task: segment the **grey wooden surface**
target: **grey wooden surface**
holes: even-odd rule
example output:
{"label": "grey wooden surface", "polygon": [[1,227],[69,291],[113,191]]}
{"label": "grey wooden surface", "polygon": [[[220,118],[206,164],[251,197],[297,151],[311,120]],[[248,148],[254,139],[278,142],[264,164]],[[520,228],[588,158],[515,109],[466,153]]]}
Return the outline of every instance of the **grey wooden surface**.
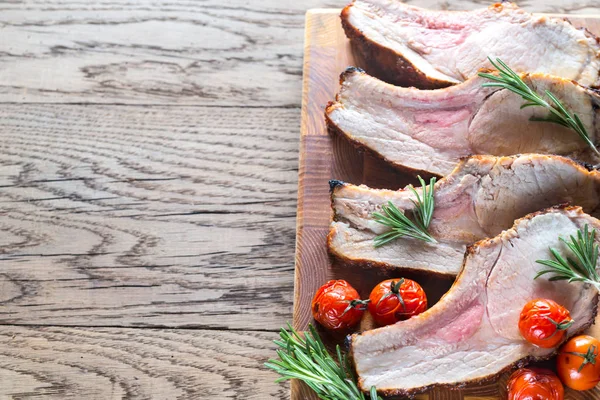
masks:
{"label": "grey wooden surface", "polygon": [[[123,1],[8,1],[0,1],[0,310],[0,398],[105,399],[253,399],[288,398],[288,386],[273,384],[274,376],[261,365],[274,352],[272,342],[279,327],[291,319],[304,13],[308,8],[344,6],[344,0]],[[600,14],[598,0],[520,2],[530,12]],[[488,5],[488,1],[470,0],[443,1],[427,0],[412,3],[431,8],[472,9]]]}

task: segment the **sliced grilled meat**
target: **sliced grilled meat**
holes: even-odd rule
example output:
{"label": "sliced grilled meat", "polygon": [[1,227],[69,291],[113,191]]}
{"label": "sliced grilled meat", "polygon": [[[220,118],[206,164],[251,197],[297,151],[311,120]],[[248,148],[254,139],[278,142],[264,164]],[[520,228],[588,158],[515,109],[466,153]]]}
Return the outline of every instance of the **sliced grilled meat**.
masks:
{"label": "sliced grilled meat", "polygon": [[[569,156],[595,165],[600,161],[577,133],[561,125],[530,120],[531,117],[544,118],[549,113],[541,107],[519,108],[524,102],[520,96],[504,89],[482,87],[483,78],[474,77],[456,86],[434,90],[423,90],[393,86],[352,67],[341,76],[341,89],[334,102],[326,108],[326,118],[330,131],[341,134],[357,146],[368,149],[397,168],[423,172],[442,176],[450,173],[460,158],[473,154],[487,154],[499,156],[527,153],[556,154]],[[572,111],[580,116],[592,141],[596,140],[597,130],[600,125],[600,96],[594,91],[583,87],[572,81],[543,74],[523,75],[524,80],[542,94],[549,89]]]}
{"label": "sliced grilled meat", "polygon": [[410,211],[413,207],[414,194],[406,189],[396,191],[371,189],[363,185],[339,184],[332,188],[332,205],[334,216],[328,237],[329,252],[347,264],[392,268],[412,269],[442,275],[455,275],[459,272],[466,246],[478,240],[496,235],[513,225],[514,220],[531,212],[562,203],[569,203],[581,206],[586,212],[595,213],[600,203],[600,172],[589,170],[564,157],[533,154],[508,157],[474,156],[462,161],[451,174],[439,181],[435,187],[435,208],[429,231],[438,243],[427,243],[411,238],[401,238],[378,248],[374,247],[373,240],[376,235],[386,232],[389,228],[373,220],[372,212],[381,210],[381,206],[391,201],[401,210]]}
{"label": "sliced grilled meat", "polygon": [[550,209],[516,221],[512,228],[491,239],[484,240],[469,248],[461,272],[453,286],[438,303],[423,313],[406,321],[351,336],[351,350],[359,378],[360,387],[366,391],[373,385],[382,393],[388,395],[410,395],[435,386],[455,386],[490,379],[514,365],[551,357],[557,349],[543,349],[528,343],[521,336],[518,329],[518,318],[523,306],[534,298],[549,298],[566,307],[576,323],[566,331],[569,337],[589,326],[595,318],[598,300],[597,291],[593,286],[581,283],[551,282],[544,277],[533,280],[536,274],[542,267],[534,260],[551,258],[549,247],[566,250],[558,238],[571,236],[587,224],[596,229],[600,229],[600,221],[582,212],[580,208]]}
{"label": "sliced grilled meat", "polygon": [[499,57],[518,72],[541,72],[574,80],[585,86],[598,85],[600,64],[599,55],[600,47],[596,38],[586,30],[577,29],[564,19],[530,15],[511,3],[497,3],[483,10],[456,12],[427,10],[405,4],[397,0],[356,0],[344,9],[341,15],[343,27],[352,44],[355,56],[369,73],[391,83],[422,88],[438,88],[456,84],[473,76],[481,67],[489,67],[487,56]]}

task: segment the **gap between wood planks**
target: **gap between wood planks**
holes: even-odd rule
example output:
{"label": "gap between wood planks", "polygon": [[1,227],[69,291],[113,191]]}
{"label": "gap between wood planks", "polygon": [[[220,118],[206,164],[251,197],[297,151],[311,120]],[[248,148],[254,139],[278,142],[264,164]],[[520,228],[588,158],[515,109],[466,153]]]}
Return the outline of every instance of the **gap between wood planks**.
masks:
{"label": "gap between wood planks", "polygon": [[[135,329],[158,330],[181,330],[204,331],[220,331],[243,332],[272,333],[279,333],[280,329],[260,329],[254,328],[250,329],[240,328],[217,327],[200,325],[195,326],[183,326],[171,327],[164,325],[141,326],[109,325],[91,325],[79,324],[75,325],[61,324],[40,324],[12,323],[0,323],[0,327],[20,327],[36,329],[39,328],[62,328],[77,329],[81,328],[92,329]],[[289,322],[291,323],[291,318]]]}
{"label": "gap between wood planks", "polygon": [[282,399],[288,397],[288,386],[274,383],[277,375],[261,365],[274,354],[276,334],[252,331],[240,332],[204,330],[100,328],[24,327],[0,326],[0,398],[8,398],[83,399],[186,399],[209,398],[244,400]]}
{"label": "gap between wood planks", "polygon": [[123,103],[113,102],[115,103],[87,102],[4,102],[0,101],[0,105],[19,105],[26,106],[30,105],[35,106],[49,106],[53,105],[60,106],[108,106],[131,107],[150,107],[173,108],[212,108],[235,109],[301,109],[301,104],[266,105],[223,105],[181,104],[183,105],[175,104],[145,103]]}
{"label": "gap between wood planks", "polygon": [[146,107],[51,105],[10,105],[2,108],[0,195],[3,261],[0,282],[5,285],[1,298],[0,321],[7,325],[156,327],[228,330],[262,330],[275,332],[291,318],[293,279],[299,126],[298,109],[274,111],[266,108]]}

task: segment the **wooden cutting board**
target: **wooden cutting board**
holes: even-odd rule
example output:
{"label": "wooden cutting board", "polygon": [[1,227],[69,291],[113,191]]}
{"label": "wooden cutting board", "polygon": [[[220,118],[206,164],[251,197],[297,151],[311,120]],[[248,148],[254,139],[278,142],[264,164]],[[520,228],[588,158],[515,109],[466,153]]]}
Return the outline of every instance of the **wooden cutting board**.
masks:
{"label": "wooden cutting board", "polygon": [[[324,108],[334,97],[339,88],[339,75],[348,66],[355,65],[350,47],[342,29],[339,17],[340,10],[309,10],[306,16],[306,28],[303,79],[303,91],[298,200],[294,311],[294,327],[303,331],[312,320],[310,304],[315,291],[329,279],[346,279],[358,290],[363,298],[367,298],[371,288],[378,282],[389,277],[400,277],[398,273],[388,275],[368,270],[352,270],[332,262],[327,254],[326,241],[331,215],[328,181],[333,178],[356,184],[365,184],[372,187],[395,189],[403,187],[409,183],[416,183],[414,177],[402,174],[392,169],[379,160],[357,150],[342,138],[332,137],[327,133],[324,118]],[[457,390],[437,389],[417,397],[421,399],[443,400],[458,399],[497,399],[506,395],[504,388],[508,377],[506,373],[499,382]],[[425,287],[431,305],[450,287],[452,282],[402,274],[406,277],[415,279]],[[600,37],[600,17],[570,17],[574,25],[587,28]],[[305,385],[292,382],[292,400],[317,398]],[[582,393],[567,391],[565,399],[600,399],[600,388]],[[326,332],[321,332],[325,342],[329,345],[343,342],[343,338],[330,337]],[[600,338],[598,323],[591,333]]]}

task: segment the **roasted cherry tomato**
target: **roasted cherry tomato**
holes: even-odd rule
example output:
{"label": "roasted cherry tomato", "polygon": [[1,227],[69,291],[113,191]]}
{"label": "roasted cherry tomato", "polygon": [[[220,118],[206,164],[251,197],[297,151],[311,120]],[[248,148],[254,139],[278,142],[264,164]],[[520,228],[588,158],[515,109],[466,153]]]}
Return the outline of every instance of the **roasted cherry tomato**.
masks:
{"label": "roasted cherry tomato", "polygon": [[507,387],[508,391],[508,400],[564,400],[564,388],[557,376],[552,371],[539,368],[523,368],[516,371],[510,376]]}
{"label": "roasted cherry tomato", "polygon": [[369,300],[368,308],[376,323],[380,325],[389,325],[401,320],[405,320],[421,313],[427,309],[427,300],[425,292],[419,284],[412,280],[401,278],[399,279],[389,279],[380,283],[372,290]]}
{"label": "roasted cherry tomato", "polygon": [[561,347],[557,360],[557,372],[559,377],[566,386],[575,390],[587,390],[596,386],[600,381],[600,359],[597,359],[600,349],[600,340],[586,335],[582,335],[570,339],[566,344]]}
{"label": "roasted cherry tomato", "polygon": [[312,301],[312,312],[314,319],[326,328],[332,330],[345,330],[356,326],[360,321],[363,314],[366,309],[366,301],[361,300],[358,293],[349,283],[344,280],[331,280],[319,288]]}
{"label": "roasted cherry tomato", "polygon": [[537,346],[544,348],[551,348],[557,346],[564,338],[565,332],[573,323],[568,310],[550,299],[536,299],[527,303],[521,312],[518,327],[524,339]]}

